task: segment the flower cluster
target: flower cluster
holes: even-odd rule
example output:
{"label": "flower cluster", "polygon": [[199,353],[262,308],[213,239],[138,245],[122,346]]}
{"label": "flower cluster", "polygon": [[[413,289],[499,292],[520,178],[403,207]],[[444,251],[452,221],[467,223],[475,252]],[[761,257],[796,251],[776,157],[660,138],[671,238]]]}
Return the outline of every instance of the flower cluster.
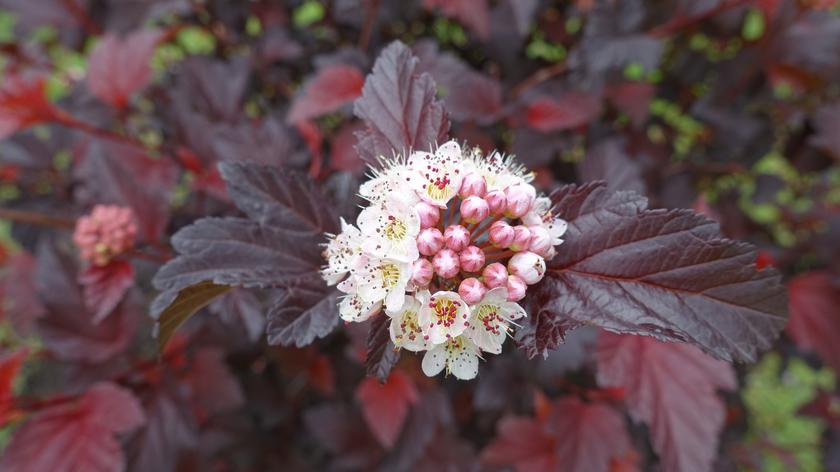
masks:
{"label": "flower cluster", "polygon": [[76,245],[80,251],[80,258],[85,261],[97,266],[105,266],[116,256],[132,248],[137,232],[137,227],[133,211],[129,208],[110,205],[96,205],[90,214],[81,217],[77,220],[73,238]]}
{"label": "flower cluster", "polygon": [[331,237],[324,253],[329,265],[322,271],[326,281],[346,294],[340,304],[340,316],[347,321],[364,321],[383,309],[390,318],[390,335],[395,346],[413,351],[427,351],[421,365],[426,375],[433,376],[445,369],[461,380],[476,377],[480,352],[499,354],[515,320],[527,314],[517,302],[525,297],[527,286],[541,281],[567,224],[552,214],[550,199],[538,195],[530,182],[533,176],[511,159],[495,153],[484,157],[477,151],[463,151],[457,142],[449,141],[432,152],[415,152],[406,158],[391,159],[360,188],[360,195],[370,203],[359,215],[355,226],[342,221],[342,233]]}

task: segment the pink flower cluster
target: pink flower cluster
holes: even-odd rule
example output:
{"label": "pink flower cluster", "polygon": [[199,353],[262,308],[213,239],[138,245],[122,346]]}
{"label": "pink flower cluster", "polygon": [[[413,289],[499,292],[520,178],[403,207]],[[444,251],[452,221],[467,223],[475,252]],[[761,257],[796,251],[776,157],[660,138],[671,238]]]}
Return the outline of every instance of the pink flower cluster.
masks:
{"label": "pink flower cluster", "polygon": [[452,140],[440,146],[434,153],[414,152],[407,158],[390,161],[360,188],[360,195],[371,203],[358,215],[357,227],[342,221],[342,233],[331,237],[325,253],[328,263],[322,275],[346,294],[340,304],[340,315],[347,321],[363,321],[383,309],[391,319],[390,330],[394,345],[413,351],[428,351],[423,361],[423,372],[431,376],[444,370],[464,380],[475,377],[480,352],[499,354],[513,323],[526,313],[516,302],[525,297],[528,286],[539,282],[546,273],[546,261],[554,257],[567,223],[552,214],[550,199],[538,194],[530,182],[533,176],[511,159],[495,153],[485,157],[477,151],[464,151]]}
{"label": "pink flower cluster", "polygon": [[101,266],[107,265],[111,259],[133,247],[137,232],[137,227],[133,211],[129,208],[112,205],[96,205],[90,214],[81,217],[77,220],[73,238],[76,245],[79,249],[81,259],[94,265]]}

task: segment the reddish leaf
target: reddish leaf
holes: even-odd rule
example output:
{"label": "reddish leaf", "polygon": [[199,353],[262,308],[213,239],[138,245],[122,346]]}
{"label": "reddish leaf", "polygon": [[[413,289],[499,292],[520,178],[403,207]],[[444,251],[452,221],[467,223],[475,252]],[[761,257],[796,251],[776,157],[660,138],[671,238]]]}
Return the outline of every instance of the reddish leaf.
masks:
{"label": "reddish leaf", "polygon": [[361,93],[364,82],[364,77],[358,69],[352,66],[336,64],[327,66],[321,69],[303,85],[303,91],[293,102],[287,118],[288,123],[296,123],[312,119],[337,110],[345,104],[357,98]]}
{"label": "reddish leaf", "polygon": [[512,416],[504,417],[497,426],[498,437],[482,451],[482,463],[493,466],[515,465],[518,471],[547,471],[561,470],[575,472],[589,472],[608,471],[612,460],[621,458],[631,450],[622,415],[607,405],[595,403],[584,403],[576,398],[568,397],[559,400],[550,405],[548,411],[536,419]]}
{"label": "reddish leaf", "polygon": [[598,383],[603,386],[623,388],[630,413],[635,420],[648,424],[654,448],[660,455],[664,470],[683,471],[710,471],[716,456],[719,435],[724,425],[725,405],[716,393],[717,389],[735,390],[737,383],[733,368],[727,363],[711,358],[692,346],[678,343],[664,343],[648,337],[624,335],[601,332],[597,345]]}
{"label": "reddish leaf", "polygon": [[5,427],[13,410],[12,402],[13,400],[13,389],[14,383],[22,364],[26,357],[27,353],[27,349],[21,349],[11,353],[7,353],[0,357],[0,427]]}
{"label": "reddish leaf", "polygon": [[361,403],[363,415],[370,429],[379,442],[388,450],[393,447],[402,429],[409,412],[409,408],[419,400],[419,394],[412,380],[401,371],[397,370],[392,372],[385,383],[381,383],[377,378],[366,378],[356,389],[356,399]]}
{"label": "reddish leaf", "polygon": [[423,5],[425,9],[432,10],[439,9],[444,15],[459,21],[474,31],[480,39],[487,39],[490,32],[489,12],[486,0],[423,0]]}
{"label": "reddish leaf", "polygon": [[594,324],[615,332],[651,335],[661,339],[690,342],[724,360],[753,361],[760,350],[768,348],[786,322],[786,294],[776,269],[755,270],[756,250],[751,245],[722,238],[717,224],[688,210],[646,210],[646,200],[631,192],[608,193],[602,183],[563,187],[552,195],[558,214],[569,222],[564,245],[552,262],[543,283],[548,294],[541,311],[556,314],[569,324]]}
{"label": "reddish leaf", "polygon": [[78,269],[74,261],[69,255],[59,251],[49,242],[43,241],[38,249],[37,256],[36,281],[39,295],[47,310],[47,314],[37,321],[36,330],[40,335],[45,347],[61,360],[101,363],[111,358],[125,349],[134,334],[139,316],[134,305],[127,303],[120,304],[117,309],[105,319],[98,323],[93,323],[94,313],[88,310],[84,302],[82,288],[77,282]]}
{"label": "reddish leaf", "polygon": [[364,126],[360,123],[355,122],[343,125],[331,141],[330,166],[333,170],[346,171],[353,173],[355,175],[361,175],[365,168],[365,162],[361,160],[354,148],[356,141],[355,135],[363,130]]}
{"label": "reddish leaf", "polygon": [[598,115],[601,109],[600,97],[593,94],[580,92],[570,92],[555,98],[541,98],[530,103],[526,108],[526,117],[528,125],[542,132],[549,132],[575,128],[587,123]]}
{"label": "reddish leaf", "polygon": [[147,420],[146,424],[133,439],[129,447],[131,462],[130,470],[147,471],[162,471],[175,470],[180,453],[184,450],[194,448],[199,444],[199,429],[190,404],[184,396],[183,384],[167,375],[162,378],[168,382],[155,385],[142,398]]}
{"label": "reddish leaf", "polygon": [[606,89],[606,95],[610,102],[619,110],[629,116],[634,126],[640,128],[645,122],[649,113],[649,104],[656,91],[656,87],[654,85],[642,82],[622,82],[622,83],[611,85]]}
{"label": "reddish leaf", "polygon": [[244,403],[244,396],[241,386],[230,370],[225,362],[224,354],[221,350],[213,348],[203,348],[194,354],[189,371],[185,374],[184,381],[189,388],[189,392],[196,417],[200,421],[214,415],[236,409]]}
{"label": "reddish leaf", "polygon": [[93,95],[105,102],[117,108],[124,108],[127,104],[131,95],[146,86],[152,77],[152,70],[149,63],[156,46],[162,35],[160,31],[146,30],[140,30],[122,38],[109,33],[105,35],[92,51],[88,59],[88,85]]}
{"label": "reddish leaf", "polygon": [[128,433],[144,423],[144,415],[139,403],[129,391],[110,383],[95,384],[78,401],[63,403],[40,411],[14,432],[11,440],[0,462],[0,468],[4,470],[52,471],[57,472],[125,470],[126,461],[121,448],[115,436]]}
{"label": "reddish leaf", "polygon": [[361,97],[355,103],[354,114],[365,121],[368,127],[366,131],[357,135],[359,142],[356,147],[361,157],[371,164],[375,164],[380,156],[390,157],[395,153],[401,153],[408,149],[427,149],[432,145],[444,140],[449,128],[449,123],[442,105],[436,98],[436,86],[430,75],[416,71],[418,60],[403,43],[396,41],[382,51],[364,85]]}
{"label": "reddish leaf", "polygon": [[83,287],[85,304],[89,311],[93,313],[92,323],[97,324],[103,320],[112,313],[134,281],[134,268],[129,262],[121,260],[114,260],[105,266],[90,266],[80,272],[78,281]]}
{"label": "reddish leaf", "polygon": [[840,290],[830,273],[817,271],[798,275],[788,282],[788,287],[790,295],[790,320],[786,330],[798,346],[804,349],[815,351],[822,359],[836,371],[840,373],[840,343],[837,338],[840,334]]}
{"label": "reddish leaf", "polygon": [[10,74],[4,77],[3,82],[0,86],[0,140],[4,139],[18,131],[33,125],[60,119],[64,114],[52,105],[46,98],[46,79],[40,78],[28,81],[16,75]]}

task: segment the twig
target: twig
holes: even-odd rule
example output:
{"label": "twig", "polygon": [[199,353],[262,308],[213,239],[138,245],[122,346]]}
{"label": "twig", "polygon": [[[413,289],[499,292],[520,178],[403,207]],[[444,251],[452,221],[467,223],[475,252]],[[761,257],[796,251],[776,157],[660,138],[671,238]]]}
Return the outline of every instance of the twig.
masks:
{"label": "twig", "polygon": [[566,70],[567,66],[566,62],[564,61],[540,69],[522,81],[513,88],[511,92],[512,98],[516,99],[527,89],[561,74]]}
{"label": "twig", "polygon": [[675,18],[649,30],[646,35],[658,38],[668,36],[711,17],[723,12],[751,2],[752,0],[724,0],[715,7],[697,14],[693,15]]}
{"label": "twig", "polygon": [[82,6],[78,5],[75,0],[62,0],[63,4],[68,11],[81,25],[89,35],[99,36],[103,33],[102,29],[95,23]]}
{"label": "twig", "polygon": [[75,220],[48,215],[40,213],[4,208],[0,208],[0,219],[9,220],[15,222],[43,226],[48,226],[64,228],[73,228],[75,225]]}
{"label": "twig", "polygon": [[359,38],[358,47],[361,51],[366,51],[369,45],[370,39],[372,35],[372,31],[380,6],[381,0],[373,0],[371,6],[367,9],[365,21],[362,31]]}

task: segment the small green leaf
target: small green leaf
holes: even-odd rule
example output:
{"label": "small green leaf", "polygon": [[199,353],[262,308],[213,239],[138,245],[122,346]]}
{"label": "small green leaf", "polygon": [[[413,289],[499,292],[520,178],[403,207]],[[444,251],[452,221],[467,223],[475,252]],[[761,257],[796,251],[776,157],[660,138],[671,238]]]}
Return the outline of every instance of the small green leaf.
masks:
{"label": "small green leaf", "polygon": [[158,345],[159,352],[163,352],[167,344],[179,327],[196,312],[207,305],[215,298],[231,290],[234,287],[212,283],[208,280],[185,288],[180,291],[174,301],[163,311],[158,319],[157,329]]}
{"label": "small green leaf", "polygon": [[324,15],[324,8],[319,1],[308,0],[295,9],[293,15],[293,22],[296,27],[300,28],[304,28],[321,20]]}
{"label": "small green leaf", "polygon": [[764,34],[765,26],[763,13],[758,9],[752,9],[746,14],[742,28],[742,37],[748,41],[754,41],[760,38]]}

